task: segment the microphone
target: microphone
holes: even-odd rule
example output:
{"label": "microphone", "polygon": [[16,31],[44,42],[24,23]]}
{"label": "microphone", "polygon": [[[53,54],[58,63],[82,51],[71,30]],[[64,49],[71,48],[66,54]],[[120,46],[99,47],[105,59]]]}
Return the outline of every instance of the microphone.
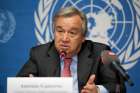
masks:
{"label": "microphone", "polygon": [[64,59],[66,56],[66,52],[65,51],[61,51],[60,54],[60,58]]}
{"label": "microphone", "polygon": [[112,68],[117,71],[118,73],[119,71],[119,73],[125,80],[126,81],[127,81],[129,86],[133,86],[134,84],[132,80],[131,81],[130,77],[124,68],[120,65],[120,61],[116,54],[110,51],[106,50],[104,50],[101,54],[101,58],[103,63],[106,64],[110,64],[114,67]]}

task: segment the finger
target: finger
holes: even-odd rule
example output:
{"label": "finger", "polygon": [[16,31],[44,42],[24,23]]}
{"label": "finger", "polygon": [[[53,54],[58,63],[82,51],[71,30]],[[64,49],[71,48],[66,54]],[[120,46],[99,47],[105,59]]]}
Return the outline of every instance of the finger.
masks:
{"label": "finger", "polygon": [[93,91],[96,89],[96,85],[94,84],[86,84],[83,88],[84,90]]}
{"label": "finger", "polygon": [[93,84],[93,83],[95,79],[95,74],[93,74],[93,76],[92,74],[87,82],[87,84]]}
{"label": "finger", "polygon": [[86,84],[83,88],[83,89],[92,90],[94,88],[94,84]]}
{"label": "finger", "polygon": [[34,77],[34,75],[33,74],[29,74],[29,77]]}
{"label": "finger", "polygon": [[90,91],[86,89],[82,89],[81,92],[82,93],[90,93]]}

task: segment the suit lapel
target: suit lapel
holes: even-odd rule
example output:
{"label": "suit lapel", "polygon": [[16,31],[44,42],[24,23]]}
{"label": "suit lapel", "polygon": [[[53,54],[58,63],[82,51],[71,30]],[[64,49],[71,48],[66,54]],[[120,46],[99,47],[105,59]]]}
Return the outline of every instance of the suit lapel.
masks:
{"label": "suit lapel", "polygon": [[93,72],[92,71],[93,67],[92,69],[94,62],[98,61],[96,59],[96,58],[95,54],[92,48],[92,46],[85,44],[84,46],[86,47],[83,47],[78,55],[78,61],[79,59],[78,64],[78,82],[80,90],[82,85],[83,87],[86,83],[89,77],[92,73],[95,73]]}
{"label": "suit lapel", "polygon": [[78,78],[79,84],[85,84],[90,74],[90,70],[92,65],[93,60],[92,60],[90,52],[88,49],[84,49],[79,55],[78,58],[79,62],[78,60]]}
{"label": "suit lapel", "polygon": [[54,44],[52,44],[52,45],[48,51],[48,60],[47,58],[48,62],[48,66],[49,64],[48,69],[48,76],[51,76],[56,77],[60,76],[60,60],[58,52],[57,53],[55,46],[54,48]]}

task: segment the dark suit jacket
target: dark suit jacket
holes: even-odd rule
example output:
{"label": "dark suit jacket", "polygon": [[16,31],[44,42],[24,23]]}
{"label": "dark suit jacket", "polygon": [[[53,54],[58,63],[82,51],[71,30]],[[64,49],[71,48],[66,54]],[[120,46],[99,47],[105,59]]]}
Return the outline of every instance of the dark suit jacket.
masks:
{"label": "dark suit jacket", "polygon": [[[117,85],[119,82],[120,81],[116,78],[118,77],[116,73],[110,67],[110,65],[104,65],[101,61],[100,55],[102,50],[109,50],[111,49],[107,46],[103,44],[93,42],[86,40],[83,44],[81,50],[78,54],[78,66],[77,70],[78,76],[78,81],[79,91],[81,91],[82,87],[85,85],[91,74],[95,74],[96,76],[96,78],[95,83],[98,85],[102,85],[106,88],[108,89],[109,93],[117,93],[115,92],[118,91]],[[25,76],[29,76],[29,74],[34,74],[35,76],[44,77],[60,77],[60,60],[58,52],[57,52],[53,42],[50,43],[42,45],[32,48],[29,60],[28,61],[23,67],[20,71],[17,76],[21,76],[19,77]],[[124,85],[120,84],[123,85],[120,87],[124,89]],[[121,93],[125,93],[124,91]],[[118,93],[120,93],[120,92],[116,92]]]}

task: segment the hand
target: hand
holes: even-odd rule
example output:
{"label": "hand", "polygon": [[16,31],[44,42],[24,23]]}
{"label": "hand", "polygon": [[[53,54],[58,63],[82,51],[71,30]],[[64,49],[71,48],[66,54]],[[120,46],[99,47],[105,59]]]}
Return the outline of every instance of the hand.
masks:
{"label": "hand", "polygon": [[29,77],[34,77],[34,75],[33,74],[29,74]]}
{"label": "hand", "polygon": [[97,87],[94,82],[95,78],[95,77],[94,73],[93,76],[92,74],[86,84],[81,91],[81,93],[98,93]]}

